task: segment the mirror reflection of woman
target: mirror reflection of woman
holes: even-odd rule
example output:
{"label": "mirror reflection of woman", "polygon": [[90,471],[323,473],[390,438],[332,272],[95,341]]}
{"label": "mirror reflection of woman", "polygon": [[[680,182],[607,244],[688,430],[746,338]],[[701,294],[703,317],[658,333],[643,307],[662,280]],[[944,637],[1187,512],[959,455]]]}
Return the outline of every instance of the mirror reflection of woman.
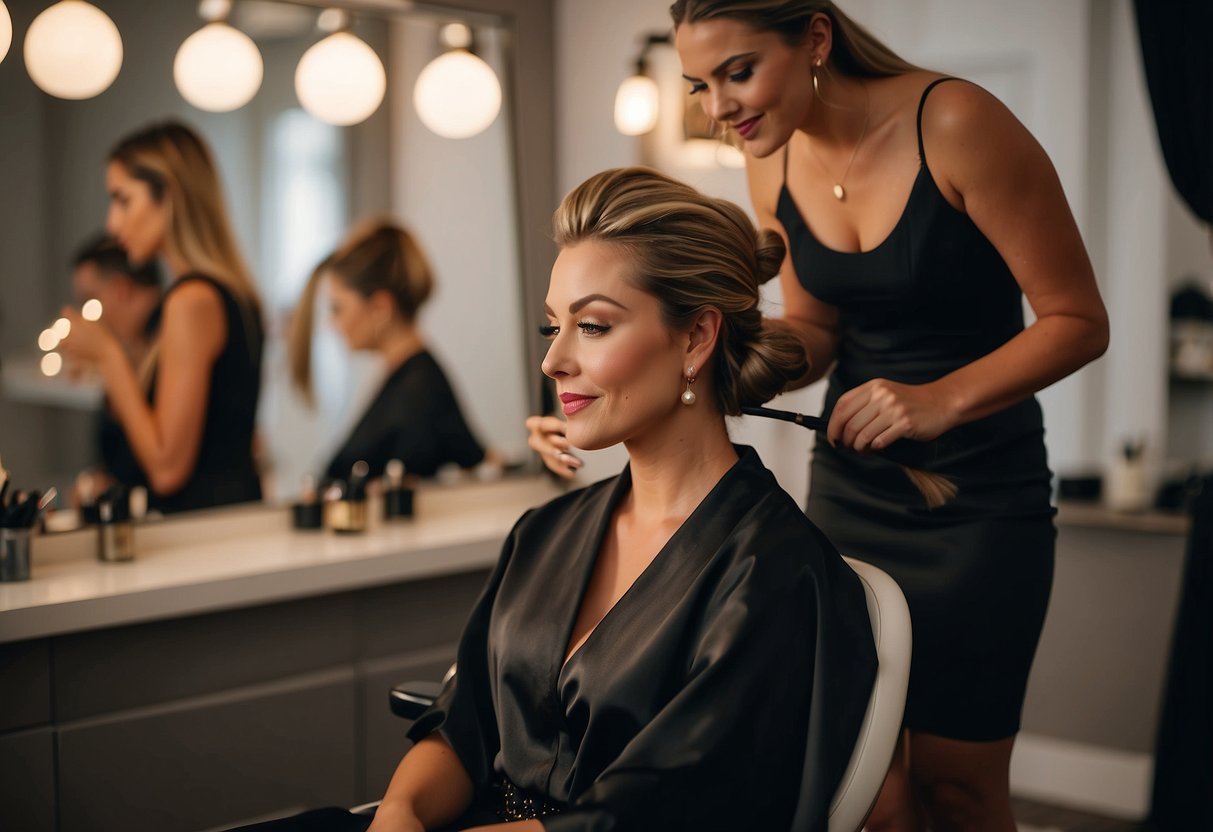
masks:
{"label": "mirror reflection of woman", "polygon": [[354,463],[366,461],[370,477],[381,477],[389,460],[401,460],[407,474],[429,477],[448,464],[469,470],[486,460],[486,452],[469,428],[447,376],[426,345],[416,318],[435,286],[431,268],[420,246],[407,230],[389,221],[372,221],[360,227],[315,270],[301,300],[291,330],[291,373],[298,387],[311,396],[312,313],[317,289],[323,284],[331,320],[351,350],[373,351],[381,357],[387,374],[379,392],[327,464],[324,476],[333,480],[348,480]]}
{"label": "mirror reflection of woman", "polygon": [[110,152],[105,181],[110,199],[106,228],[136,265],[159,258],[171,276],[154,342],[139,368],[132,366],[121,343],[104,321],[86,322],[74,308],[63,310],[73,327],[61,348],[72,358],[94,365],[100,374],[112,412],[121,426],[144,482],[150,489],[149,507],[168,512],[259,500],[262,490],[253,457],[253,435],[264,339],[259,298],[230,226],[212,153],[194,130],[172,121],[152,125],[125,138]]}
{"label": "mirror reflection of woman", "polygon": [[[115,239],[104,234],[87,241],[73,258],[72,288],[76,302],[81,305],[92,299],[102,303],[105,327],[117,338],[132,365],[138,368],[154,344],[163,300],[160,271],[155,260],[135,266]],[[96,453],[101,467],[84,472],[90,492],[99,493],[116,482],[129,487],[143,482],[142,472],[131,450],[123,429],[107,400],[98,412],[96,423]]]}

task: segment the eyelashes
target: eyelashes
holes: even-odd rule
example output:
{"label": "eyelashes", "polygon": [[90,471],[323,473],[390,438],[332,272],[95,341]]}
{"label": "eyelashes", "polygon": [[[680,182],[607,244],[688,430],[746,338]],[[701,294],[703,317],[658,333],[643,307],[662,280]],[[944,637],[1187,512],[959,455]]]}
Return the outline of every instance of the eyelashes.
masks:
{"label": "eyelashes", "polygon": [[[582,321],[575,324],[583,333],[591,336],[604,334],[611,329],[611,325],[598,324],[586,321]],[[555,337],[560,331],[560,327],[555,325],[542,325],[538,327],[539,334],[544,338],[549,340]]]}
{"label": "eyelashes", "polygon": [[[743,82],[751,78],[753,74],[753,66],[747,66],[742,69],[727,76],[730,82],[739,83]],[[696,82],[691,85],[689,92],[690,95],[696,95],[703,92],[707,89],[707,85],[702,82]]]}

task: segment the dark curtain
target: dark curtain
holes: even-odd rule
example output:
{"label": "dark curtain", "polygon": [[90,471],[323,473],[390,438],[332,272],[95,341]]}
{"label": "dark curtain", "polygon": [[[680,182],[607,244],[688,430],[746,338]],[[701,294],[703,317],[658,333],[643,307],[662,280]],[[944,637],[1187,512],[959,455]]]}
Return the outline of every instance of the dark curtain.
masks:
{"label": "dark curtain", "polygon": [[1205,223],[1213,223],[1213,0],[1134,0],[1146,78],[1163,155],[1173,184],[1193,213]]}
{"label": "dark curtain", "polygon": [[1213,475],[1205,476],[1192,503],[1192,525],[1186,555],[1179,605],[1156,747],[1151,826],[1160,832],[1188,832],[1192,830],[1213,830]]}

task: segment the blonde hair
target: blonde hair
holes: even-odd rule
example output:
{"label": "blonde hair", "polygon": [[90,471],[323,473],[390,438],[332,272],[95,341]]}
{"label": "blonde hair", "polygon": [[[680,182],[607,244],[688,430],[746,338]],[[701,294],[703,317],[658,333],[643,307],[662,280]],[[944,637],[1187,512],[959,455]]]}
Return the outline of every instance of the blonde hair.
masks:
{"label": "blonde hair", "polygon": [[564,248],[590,239],[621,245],[635,258],[635,285],[659,299],[665,321],[673,330],[689,327],[697,315],[709,307],[721,311],[723,320],[713,360],[716,398],[725,415],[739,415],[743,406],[760,405],[786,389],[791,382],[804,375],[808,367],[803,345],[790,333],[764,328],[759,306],[759,286],[779,273],[786,247],[776,231],[756,230],[746,214],[734,203],[709,197],[655,170],[639,167],[611,169],[591,177],[566,196],[553,217],[556,243]]}
{"label": "blonde hair", "polygon": [[813,16],[821,12],[830,19],[834,33],[829,63],[845,75],[861,77],[886,77],[915,71],[919,68],[903,59],[863,27],[851,19],[830,0],[677,0],[669,9],[675,28],[685,22],[692,23],[720,17],[734,18],[756,30],[778,32],[789,45],[802,44]]}
{"label": "blonde hair", "polygon": [[351,289],[368,298],[379,290],[388,292],[401,316],[410,323],[433,292],[434,280],[430,264],[419,244],[407,230],[387,219],[379,218],[361,223],[336,250],[317,265],[308,280],[293,317],[289,335],[289,350],[292,380],[310,400],[311,394],[311,349],[315,296],[321,275],[329,273]]}
{"label": "blonde hair", "polygon": [[[190,270],[207,276],[224,286],[235,298],[242,312],[242,323],[251,345],[259,338],[261,305],[251,273],[240,254],[229,222],[216,167],[209,149],[198,134],[179,122],[167,121],[151,125],[122,139],[109,153],[109,161],[121,165],[129,176],[146,183],[156,203],[167,201],[169,208],[165,247],[182,260]],[[138,371],[144,386],[150,385],[159,350],[159,339],[152,344]]]}
{"label": "blonde hair", "polygon": [[119,163],[130,176],[147,184],[156,202],[168,200],[169,216],[165,245],[192,270],[212,278],[228,289],[248,312],[260,314],[260,303],[254,280],[237,246],[228,218],[216,166],[208,147],[197,133],[179,122],[167,121],[149,126],[119,142],[109,154],[109,161]]}

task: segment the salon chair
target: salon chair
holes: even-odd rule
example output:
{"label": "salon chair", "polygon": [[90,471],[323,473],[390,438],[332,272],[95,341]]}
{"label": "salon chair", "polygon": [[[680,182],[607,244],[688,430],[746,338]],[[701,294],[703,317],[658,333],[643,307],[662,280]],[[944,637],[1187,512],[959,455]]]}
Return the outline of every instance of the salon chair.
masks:
{"label": "salon chair", "polygon": [[[878,669],[854,749],[831,804],[828,825],[829,832],[860,832],[874,804],[890,765],[901,728],[910,669],[911,647],[911,622],[907,605],[899,586],[887,573],[875,566],[852,558],[844,558],[860,579],[864,588],[878,661]],[[407,682],[392,688],[389,699],[393,714],[415,721],[441,692],[442,684],[431,682]],[[792,832],[799,832],[805,824],[798,816],[793,823]],[[354,811],[372,812],[376,803],[360,807]],[[443,684],[456,672],[453,665],[443,680]]]}

